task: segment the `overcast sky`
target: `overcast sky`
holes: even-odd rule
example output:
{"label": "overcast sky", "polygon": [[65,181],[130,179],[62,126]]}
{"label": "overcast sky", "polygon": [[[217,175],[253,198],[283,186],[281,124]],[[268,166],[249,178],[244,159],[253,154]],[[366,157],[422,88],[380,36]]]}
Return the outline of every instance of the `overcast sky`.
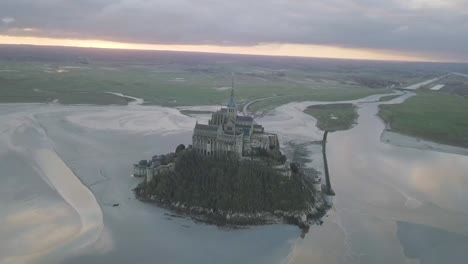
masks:
{"label": "overcast sky", "polygon": [[170,44],[207,44],[236,46],[241,45],[253,45],[261,43],[282,43],[328,45],[351,48],[378,49],[448,58],[468,60],[468,0],[274,0],[0,0],[0,35],[29,36],[42,36],[58,38],[94,39],[127,42]]}

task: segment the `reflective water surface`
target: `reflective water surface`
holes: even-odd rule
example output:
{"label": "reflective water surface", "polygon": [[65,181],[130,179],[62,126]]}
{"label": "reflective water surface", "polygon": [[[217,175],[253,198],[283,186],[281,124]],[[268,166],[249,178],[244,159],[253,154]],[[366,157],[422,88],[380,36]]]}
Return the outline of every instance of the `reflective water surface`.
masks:
{"label": "reflective water surface", "polygon": [[359,111],[359,125],[348,131],[329,134],[328,155],[333,188],[337,194],[334,209],[322,226],[313,230],[299,246],[295,263],[350,263],[449,263],[463,263],[468,255],[468,157],[392,146],[380,142],[380,135],[385,125],[376,117],[377,109],[376,104],[361,104]]}
{"label": "reflective water surface", "polygon": [[[227,230],[193,222],[189,219],[174,217],[164,210],[135,200],[131,190],[140,180],[130,177],[134,161],[170,151],[180,143],[189,144],[195,119],[181,115],[176,109],[142,106],[116,107],[33,105],[0,105],[0,263],[286,263],[463,263],[468,255],[468,168],[468,157],[392,146],[380,142],[380,135],[385,125],[376,117],[377,107],[376,103],[360,103],[358,124],[352,130],[330,133],[328,145],[328,155],[333,188],[337,194],[334,207],[324,219],[323,225],[313,227],[304,239],[298,239],[300,232],[295,226],[275,225],[236,230]],[[267,128],[279,132],[281,140],[290,140],[303,137],[304,142],[321,138],[313,119],[299,111],[285,107],[259,121]],[[320,154],[311,153],[312,164],[320,166]],[[91,191],[95,201],[87,195],[87,190]],[[74,182],[71,176],[75,176],[81,182]]]}
{"label": "reflective water surface", "polygon": [[[176,217],[167,211],[134,199],[132,189],[142,180],[131,177],[133,162],[157,154],[171,152],[180,143],[190,143],[194,119],[179,114],[177,110],[154,107],[115,107],[32,105],[0,105],[0,169],[0,263],[198,263],[284,263],[300,233],[297,227],[286,225],[273,225],[234,230],[196,223],[189,219]],[[93,193],[96,203],[92,203],[87,195],[88,189]]]}

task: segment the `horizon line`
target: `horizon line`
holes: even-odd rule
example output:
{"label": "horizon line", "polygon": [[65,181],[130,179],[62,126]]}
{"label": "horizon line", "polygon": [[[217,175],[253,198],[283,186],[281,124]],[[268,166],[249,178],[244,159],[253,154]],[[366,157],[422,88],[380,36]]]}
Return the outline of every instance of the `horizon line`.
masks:
{"label": "horizon line", "polygon": [[456,63],[464,64],[468,62],[436,59],[414,56],[382,50],[359,49],[338,47],[334,46],[294,44],[260,44],[252,46],[199,45],[173,44],[150,44],[118,42],[101,40],[79,39],[64,39],[37,37],[21,37],[5,35],[0,35],[0,45],[56,47],[91,49],[114,50],[145,51],[158,51],[175,52],[198,53],[212,54],[243,55],[270,57],[287,57],[294,58],[327,59],[350,60],[375,61],[390,62],[416,62],[439,63]]}

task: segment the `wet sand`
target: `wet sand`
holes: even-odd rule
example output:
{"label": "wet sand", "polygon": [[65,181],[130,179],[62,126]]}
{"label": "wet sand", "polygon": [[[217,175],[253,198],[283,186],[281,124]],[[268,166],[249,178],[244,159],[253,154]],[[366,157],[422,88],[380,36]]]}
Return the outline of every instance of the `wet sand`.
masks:
{"label": "wet sand", "polygon": [[[464,259],[461,249],[468,250],[468,245],[459,242],[459,237],[468,238],[468,208],[465,203],[468,199],[468,177],[468,157],[464,156],[401,147],[385,144],[380,141],[380,135],[385,128],[383,123],[377,116],[378,104],[369,99],[353,101],[359,108],[359,116],[358,125],[348,131],[334,132],[329,135],[328,152],[332,186],[337,194],[334,204],[334,212],[330,213],[322,226],[313,228],[304,240],[297,243],[291,263],[440,263],[435,256],[445,256],[447,262],[462,263]],[[303,113],[304,107],[317,102],[304,102],[285,105],[278,108],[260,122],[278,132],[283,139],[289,139],[304,144],[321,139],[321,133],[315,126],[314,118]],[[430,246],[423,247],[416,256],[408,253],[414,248],[420,247],[421,240],[417,237],[400,236],[402,230],[408,230],[407,226],[401,227],[401,222],[410,223],[412,227],[428,227],[414,236],[424,235],[431,238]],[[412,96],[412,93],[405,93],[400,97],[384,103],[399,103]],[[443,246],[436,242],[440,237],[438,233],[432,234],[434,230],[441,230],[446,234]],[[312,163],[321,164],[321,154],[311,151]]]}
{"label": "wet sand", "polygon": [[[443,255],[448,262],[462,262],[461,256],[468,250],[465,239],[468,235],[468,178],[468,157],[382,144],[379,138],[385,126],[376,115],[378,96],[371,96],[364,99],[351,101],[359,106],[359,124],[349,131],[336,132],[329,135],[328,151],[332,184],[337,194],[333,210],[324,219],[323,225],[313,227],[304,239],[299,239],[300,231],[293,226],[279,225],[264,226],[238,230],[225,230],[212,226],[195,223],[189,219],[173,217],[165,210],[135,200],[131,190],[140,180],[132,177],[132,162],[160,153],[171,151],[180,143],[189,144],[196,119],[183,115],[176,109],[151,106],[72,106],[29,104],[0,105],[0,164],[2,171],[0,178],[0,237],[9,243],[0,242],[0,263],[144,263],[151,261],[162,263],[434,263]],[[310,166],[322,171],[320,148],[310,142],[321,140],[322,132],[315,127],[315,119],[301,111],[314,102],[286,104],[258,120],[267,130],[277,132],[284,147],[290,142],[303,145],[309,154]],[[102,215],[102,224],[92,202],[86,189],[92,193]],[[384,103],[398,103],[411,96],[410,92],[400,97]],[[78,201],[70,200],[69,196],[78,197]],[[78,177],[72,181],[71,175]]]}
{"label": "wet sand", "polygon": [[46,258],[55,251],[55,259],[61,259],[96,241],[103,226],[102,212],[93,195],[79,180],[56,153],[44,130],[34,118],[32,108],[25,108],[21,114],[14,111],[7,111],[1,116],[0,121],[3,130],[0,137],[1,161],[2,174],[0,178],[2,194],[2,208],[8,208],[0,214],[1,225],[0,234],[2,238],[0,250],[0,263],[32,263],[36,259],[42,257]]}
{"label": "wet sand", "polygon": [[[3,172],[0,178],[2,194],[5,186],[11,188],[0,202],[2,209],[7,204],[10,210],[2,210],[0,236],[7,241],[16,241],[8,249],[15,248],[15,251],[2,248],[0,263],[144,263],[153,260],[164,263],[284,263],[294,241],[300,236],[300,230],[294,226],[284,225],[261,226],[238,230],[226,230],[213,226],[195,223],[189,219],[173,217],[170,212],[134,199],[132,189],[140,180],[130,176],[133,162],[152,155],[171,151],[180,143],[190,144],[192,128],[197,120],[181,114],[175,109],[141,106],[111,107],[43,105],[0,105],[1,127],[8,123],[12,129],[2,133],[2,161],[7,156],[12,160],[17,160],[15,155],[20,141],[26,154],[21,161],[28,166],[14,166],[0,162]],[[87,202],[87,189],[93,193],[103,217],[103,225],[96,225],[96,229],[88,229],[88,219],[97,221],[89,211],[93,206],[83,204]],[[21,237],[19,229],[12,219],[16,214],[34,217],[33,223],[28,223],[31,228],[40,228],[41,233],[25,228],[25,234]],[[56,230],[59,237],[42,231],[49,217],[38,223],[39,213],[47,211],[62,212],[51,221],[50,226]],[[38,135],[34,137],[29,133],[16,139],[17,131],[28,127],[24,124],[32,123]],[[43,246],[47,240],[52,241],[47,249],[30,247],[31,243]],[[50,196],[45,204],[41,202],[41,196]],[[79,197],[78,202],[68,199],[70,195]],[[28,194],[37,190],[41,192],[30,198]],[[75,176],[73,181],[67,178],[72,172]],[[83,182],[86,190],[76,188]],[[89,230],[91,234],[83,234],[82,230]],[[24,172],[28,174],[27,180],[23,176]],[[21,167],[30,168],[23,172]],[[22,203],[30,203],[27,208]],[[18,182],[17,176],[24,180]]]}

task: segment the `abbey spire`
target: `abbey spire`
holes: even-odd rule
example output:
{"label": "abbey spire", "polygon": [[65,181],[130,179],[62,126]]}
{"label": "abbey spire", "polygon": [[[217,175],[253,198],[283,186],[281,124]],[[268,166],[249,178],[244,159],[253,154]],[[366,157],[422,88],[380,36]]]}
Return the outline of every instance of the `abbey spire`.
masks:
{"label": "abbey spire", "polygon": [[234,117],[237,115],[237,106],[235,101],[234,92],[234,74],[232,74],[232,79],[231,94],[227,107],[229,116]]}

